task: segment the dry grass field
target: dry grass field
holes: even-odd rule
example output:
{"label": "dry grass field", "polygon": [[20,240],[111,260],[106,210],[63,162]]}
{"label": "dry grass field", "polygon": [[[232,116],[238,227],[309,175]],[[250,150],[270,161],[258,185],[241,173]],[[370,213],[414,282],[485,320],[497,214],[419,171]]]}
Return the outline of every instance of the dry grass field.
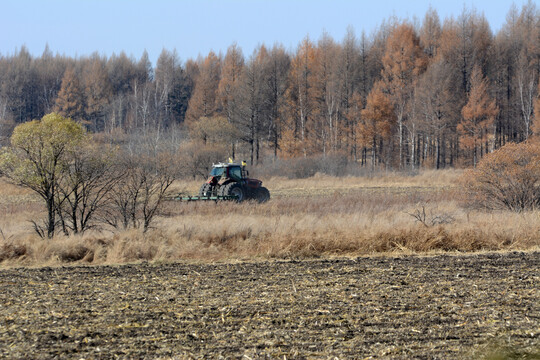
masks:
{"label": "dry grass field", "polygon": [[[354,256],[383,253],[408,254],[451,252],[527,250],[538,249],[540,244],[540,212],[513,213],[506,211],[491,211],[477,210],[470,206],[459,184],[460,171],[428,171],[416,176],[405,176],[391,173],[384,176],[370,178],[350,177],[338,178],[318,175],[307,179],[293,180],[282,178],[264,179],[272,194],[272,200],[265,204],[224,202],[218,203],[187,203],[168,201],[150,231],[144,234],[139,230],[88,232],[81,236],[58,236],[52,240],[43,240],[34,234],[29,220],[43,217],[41,204],[34,194],[6,183],[0,183],[0,260],[3,267],[21,265],[34,266],[70,263],[113,264],[137,261],[218,260],[291,258],[311,258],[321,256]],[[196,194],[201,181],[177,182],[170,193]]]}

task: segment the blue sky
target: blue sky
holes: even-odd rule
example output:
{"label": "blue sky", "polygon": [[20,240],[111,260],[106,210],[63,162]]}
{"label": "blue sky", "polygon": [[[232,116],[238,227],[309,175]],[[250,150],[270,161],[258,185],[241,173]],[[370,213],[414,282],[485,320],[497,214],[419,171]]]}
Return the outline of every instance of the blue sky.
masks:
{"label": "blue sky", "polygon": [[[495,32],[500,29],[513,2],[496,0],[471,0],[461,1],[433,0],[429,1],[411,0],[348,0],[272,0],[201,0],[197,1],[147,0],[2,0],[0,4],[0,55],[11,55],[24,44],[33,55],[40,56],[48,42],[51,52],[74,56],[89,55],[95,51],[106,56],[124,51],[138,59],[146,48],[154,65],[163,48],[170,50],[176,49],[181,60],[195,58],[200,54],[205,55],[211,50],[225,53],[228,46],[236,42],[248,57],[259,44],[281,43],[288,49],[294,49],[306,35],[317,40],[324,30],[340,42],[350,24],[359,36],[364,30],[368,35],[392,15],[403,20],[417,18],[421,21],[430,5],[437,10],[441,19],[452,16],[457,17],[465,7],[484,14]],[[514,2],[519,10],[525,2],[522,0]]]}

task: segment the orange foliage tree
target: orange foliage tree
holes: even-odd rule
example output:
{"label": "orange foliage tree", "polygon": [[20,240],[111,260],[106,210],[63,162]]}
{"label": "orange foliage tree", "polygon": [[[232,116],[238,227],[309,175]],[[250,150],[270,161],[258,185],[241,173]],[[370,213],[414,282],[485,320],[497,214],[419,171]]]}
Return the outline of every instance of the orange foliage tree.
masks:
{"label": "orange foliage tree", "polygon": [[63,77],[61,87],[56,100],[55,111],[63,117],[79,120],[83,118],[85,106],[84,101],[84,93],[78,77],[73,66],[69,66],[66,70]]}
{"label": "orange foliage tree", "polygon": [[193,95],[191,97],[186,115],[186,122],[188,125],[202,117],[209,117],[215,115],[217,104],[217,92],[221,74],[221,60],[211,51],[200,66],[200,72],[197,78]]}
{"label": "orange foliage tree", "polygon": [[362,118],[358,125],[358,131],[360,138],[364,140],[364,144],[371,143],[372,149],[372,168],[374,167],[377,160],[381,160],[380,153],[382,152],[385,141],[388,143],[392,133],[392,129],[396,119],[392,103],[388,97],[384,93],[381,88],[381,84],[379,81],[374,87],[367,97],[366,106],[361,112]]}
{"label": "orange foliage tree", "polygon": [[[464,148],[473,151],[473,165],[476,166],[478,158],[478,150],[479,146],[482,154],[484,149],[489,150],[487,145],[489,132],[499,111],[496,105],[495,100],[491,99],[488,93],[488,85],[487,81],[483,76],[479,66],[474,66],[471,76],[471,88],[468,97],[468,101],[462,110],[462,119],[457,128],[458,131],[461,135],[461,143]],[[485,147],[482,145],[486,143]]]}
{"label": "orange foliage tree", "polygon": [[396,27],[388,39],[386,43],[385,53],[382,59],[383,68],[382,73],[382,80],[386,90],[393,104],[398,126],[399,156],[399,165],[402,166],[404,162],[404,150],[405,146],[404,137],[404,129],[408,114],[407,113],[409,103],[413,92],[414,86],[419,76],[425,69],[427,65],[427,59],[420,45],[420,40],[416,34],[412,25],[404,23]]}
{"label": "orange foliage tree", "polygon": [[[244,57],[241,49],[234,42],[228,49],[222,65],[221,76],[217,91],[217,103],[218,111],[228,122],[232,127],[238,112],[238,90],[240,80],[244,66]],[[232,158],[235,158],[236,145],[237,139],[230,139],[231,153]]]}
{"label": "orange foliage tree", "polygon": [[316,71],[318,58],[317,53],[317,49],[307,36],[299,46],[296,55],[291,61],[290,78],[290,85],[287,91],[287,103],[289,111],[289,115],[282,133],[282,144],[281,148],[285,156],[297,156],[302,155],[306,157],[314,144],[314,134],[311,133],[312,124],[316,116],[318,95],[316,84]]}
{"label": "orange foliage tree", "polygon": [[226,117],[229,122],[233,122],[233,118],[236,108],[236,104],[235,102],[236,98],[235,93],[244,65],[244,57],[240,48],[235,43],[228,48],[227,53],[224,59],[221,71],[221,78],[219,82],[217,96],[221,113]]}
{"label": "orange foliage tree", "polygon": [[86,103],[86,115],[94,131],[98,131],[103,129],[105,112],[106,108],[109,103],[112,93],[112,89],[108,75],[104,63],[100,58],[96,57],[84,68],[83,74],[83,78],[85,86],[84,91]]}

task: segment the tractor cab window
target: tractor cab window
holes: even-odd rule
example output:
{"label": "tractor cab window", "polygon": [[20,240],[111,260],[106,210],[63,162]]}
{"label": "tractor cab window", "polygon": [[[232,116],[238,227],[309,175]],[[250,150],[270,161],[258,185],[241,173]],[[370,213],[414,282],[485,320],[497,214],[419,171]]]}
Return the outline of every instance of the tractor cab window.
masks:
{"label": "tractor cab window", "polygon": [[217,167],[213,168],[210,174],[210,176],[218,177],[223,175],[225,168],[221,167]]}
{"label": "tractor cab window", "polygon": [[239,167],[230,167],[229,170],[229,177],[237,180],[241,180],[242,178],[241,168]]}

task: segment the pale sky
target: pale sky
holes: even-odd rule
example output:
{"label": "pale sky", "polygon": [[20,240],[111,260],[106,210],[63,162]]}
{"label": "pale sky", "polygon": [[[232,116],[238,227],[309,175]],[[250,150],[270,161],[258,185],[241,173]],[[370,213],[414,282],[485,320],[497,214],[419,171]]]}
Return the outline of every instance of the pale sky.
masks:
{"label": "pale sky", "polygon": [[358,37],[364,30],[368,35],[393,15],[399,19],[417,19],[421,21],[430,5],[437,10],[441,21],[450,16],[457,18],[466,7],[486,16],[493,32],[497,32],[504,22],[513,2],[519,10],[526,1],[477,0],[453,1],[433,0],[429,1],[413,0],[288,0],[192,0],[145,0],[0,0],[0,55],[11,55],[24,44],[33,55],[40,56],[47,43],[52,52],[74,57],[89,55],[95,52],[108,56],[125,51],[127,55],[138,59],[146,49],[154,66],[162,49],[176,50],[181,60],[207,55],[210,50],[225,53],[228,47],[235,41],[242,49],[247,58],[259,44],[270,46],[277,42],[283,44],[286,49],[294,49],[307,34],[316,41],[324,30],[337,41],[342,40],[349,25],[353,27]]}

